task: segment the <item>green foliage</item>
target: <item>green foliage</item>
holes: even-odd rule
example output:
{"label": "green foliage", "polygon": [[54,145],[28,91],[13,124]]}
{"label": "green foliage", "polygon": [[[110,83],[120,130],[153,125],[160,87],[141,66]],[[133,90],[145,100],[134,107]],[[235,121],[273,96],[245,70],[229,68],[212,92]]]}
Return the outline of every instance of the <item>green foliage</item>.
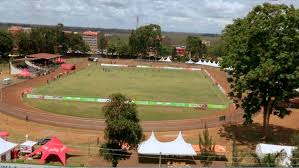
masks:
{"label": "green foliage", "polygon": [[112,54],[113,55],[114,55],[117,49],[116,46],[116,44],[112,43],[108,43],[107,52]]}
{"label": "green foliage", "polygon": [[252,161],[252,163],[242,163],[241,166],[246,167],[279,167],[283,158],[283,154],[284,155],[286,154],[282,151],[274,154],[266,154],[263,156],[259,156],[255,153],[248,153],[241,158],[246,159],[244,158],[249,157]]}
{"label": "green foliage", "polygon": [[10,33],[0,31],[0,55],[4,58],[8,58],[6,57],[10,54],[9,53],[13,48],[13,40],[11,34],[8,34]]}
{"label": "green foliage", "polygon": [[125,56],[129,55],[129,47],[127,43],[123,41],[121,41],[119,40],[116,44],[116,52],[117,52],[119,56]]}
{"label": "green foliage", "polygon": [[98,43],[98,47],[103,53],[103,50],[107,48],[108,44],[108,42],[104,35],[105,34],[103,34],[99,36]]}
{"label": "green foliage", "polygon": [[236,140],[234,136],[232,146],[232,161],[231,166],[234,167],[239,167],[241,160],[239,154],[238,147],[237,149]]}
{"label": "green foliage", "polygon": [[204,43],[203,45],[201,38],[200,40],[200,37],[196,36],[188,36],[186,40],[186,51],[190,53],[192,58],[194,58],[198,60],[200,57],[201,59],[203,55],[206,51],[206,47]]}
{"label": "green foliage", "polygon": [[171,55],[171,48],[167,46],[163,45],[161,45],[160,49],[159,47],[159,52],[158,52],[160,56],[167,56]]}
{"label": "green foliage", "polygon": [[114,94],[110,96],[111,102],[107,103],[103,108],[105,115],[105,121],[107,125],[105,131],[106,147],[107,148],[103,150],[113,149],[104,156],[105,159],[112,161],[112,166],[117,166],[118,160],[123,159],[124,155],[116,155],[115,152],[118,152],[124,144],[128,144],[131,148],[135,149],[140,142],[143,136],[141,127],[139,124],[139,120],[137,112],[136,105],[132,103],[130,99],[121,94]]}
{"label": "green foliage", "polygon": [[222,38],[225,43],[225,47],[227,54],[223,57],[223,61],[221,62],[222,68],[232,68],[228,71],[229,75],[228,80],[231,84],[232,91],[229,94],[233,99],[237,106],[244,108],[244,113],[245,123],[251,123],[253,115],[263,108],[264,120],[264,126],[267,131],[271,113],[282,118],[290,112],[285,108],[279,106],[279,102],[287,101],[295,95],[294,89],[299,87],[299,29],[299,10],[292,6],[280,5],[266,4],[256,6],[244,19],[236,19],[233,24],[227,26],[223,32]]}
{"label": "green foliage", "polygon": [[32,31],[29,33],[21,32],[16,35],[15,38],[16,43],[18,47],[18,53],[27,55],[25,54],[42,53],[40,52],[49,53],[61,53],[61,54],[65,53],[70,49],[74,51],[78,50],[84,52],[86,52],[90,50],[88,45],[85,44],[81,35],[72,33],[71,34],[65,33],[63,31],[63,24],[59,24],[55,27],[42,27],[32,28]]}
{"label": "green foliage", "polygon": [[151,24],[149,25],[143,26],[138,28],[138,29],[131,32],[129,39],[129,43],[131,54],[136,55],[147,56],[150,48],[155,49],[156,51],[160,49],[161,45],[161,29],[159,25]]}
{"label": "green foliage", "polygon": [[215,145],[212,139],[212,136],[209,135],[209,132],[207,127],[205,124],[205,128],[202,134],[199,134],[199,146],[201,154],[200,153],[199,157],[201,161],[201,162],[205,167],[210,166],[217,157],[215,153]]}
{"label": "green foliage", "polygon": [[223,57],[225,54],[224,44],[222,40],[219,40],[217,43],[207,48],[207,54],[208,56],[214,58],[212,57],[220,58],[218,57]]}

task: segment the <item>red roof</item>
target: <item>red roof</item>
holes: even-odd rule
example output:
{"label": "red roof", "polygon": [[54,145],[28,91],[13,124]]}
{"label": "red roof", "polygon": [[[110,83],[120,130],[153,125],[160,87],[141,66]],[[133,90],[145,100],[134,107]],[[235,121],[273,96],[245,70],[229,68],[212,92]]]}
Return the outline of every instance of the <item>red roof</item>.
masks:
{"label": "red roof", "polygon": [[41,152],[42,154],[40,162],[44,163],[48,156],[53,155],[57,155],[60,159],[63,165],[67,164],[66,163],[66,153],[74,150],[68,148],[63,144],[62,143],[57,137],[52,137],[50,141],[49,141],[44,145],[40,147],[30,154],[25,157],[30,157]]}
{"label": "red roof", "polygon": [[60,57],[63,55],[53,54],[43,53],[39,53],[37,54],[27,55],[27,57],[33,58],[46,59],[50,59]]}
{"label": "red roof", "polygon": [[93,36],[97,36],[98,34],[98,32],[86,31],[82,33],[84,34],[82,35]]}

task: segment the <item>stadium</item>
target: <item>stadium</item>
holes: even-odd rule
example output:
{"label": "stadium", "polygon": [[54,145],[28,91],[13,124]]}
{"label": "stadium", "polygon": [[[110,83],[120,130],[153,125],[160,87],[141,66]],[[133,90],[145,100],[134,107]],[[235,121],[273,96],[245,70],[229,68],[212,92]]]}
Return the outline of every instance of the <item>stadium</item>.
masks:
{"label": "stadium", "polygon": [[60,68],[56,71],[46,76],[41,76],[3,89],[4,102],[3,111],[7,113],[13,112],[13,115],[28,120],[43,123],[61,126],[77,128],[101,130],[105,128],[103,113],[100,108],[108,101],[109,95],[116,93],[122,93],[128,96],[131,100],[137,104],[140,119],[144,130],[186,130],[198,128],[203,128],[205,124],[210,127],[217,126],[230,122],[236,122],[241,119],[241,115],[235,111],[225,94],[227,90],[228,86],[226,82],[226,74],[217,68],[207,66],[195,65],[189,65],[181,63],[172,63],[144,62],[128,60],[119,60],[99,59],[98,62],[91,62],[84,59],[77,63],[75,71],[67,71]]}

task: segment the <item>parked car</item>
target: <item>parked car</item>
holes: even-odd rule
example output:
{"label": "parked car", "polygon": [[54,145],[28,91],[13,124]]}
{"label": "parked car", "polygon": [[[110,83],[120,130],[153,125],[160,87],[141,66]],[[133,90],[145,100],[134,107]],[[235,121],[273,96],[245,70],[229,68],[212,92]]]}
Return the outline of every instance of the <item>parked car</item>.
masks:
{"label": "parked car", "polygon": [[88,57],[88,61],[94,61],[95,57]]}
{"label": "parked car", "polygon": [[51,137],[47,137],[40,139],[37,141],[37,145],[44,145],[49,141],[51,140]]}

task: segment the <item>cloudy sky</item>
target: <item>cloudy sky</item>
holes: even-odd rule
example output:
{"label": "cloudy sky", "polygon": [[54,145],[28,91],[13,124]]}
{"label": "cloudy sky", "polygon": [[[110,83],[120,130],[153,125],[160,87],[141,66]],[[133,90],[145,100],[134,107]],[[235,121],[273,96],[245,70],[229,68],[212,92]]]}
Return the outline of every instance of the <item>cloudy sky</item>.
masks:
{"label": "cloudy sky", "polygon": [[[139,25],[153,23],[161,25],[163,31],[171,31],[205,33],[220,33],[226,24],[231,23],[233,18],[242,17],[255,5],[265,2],[278,3],[273,0],[0,0],[0,22],[15,22],[41,24],[56,24],[60,22],[68,26],[83,26],[109,28],[120,28],[131,29],[136,27],[136,17],[139,16]],[[293,4],[299,9],[299,0],[278,0],[280,3]]]}

